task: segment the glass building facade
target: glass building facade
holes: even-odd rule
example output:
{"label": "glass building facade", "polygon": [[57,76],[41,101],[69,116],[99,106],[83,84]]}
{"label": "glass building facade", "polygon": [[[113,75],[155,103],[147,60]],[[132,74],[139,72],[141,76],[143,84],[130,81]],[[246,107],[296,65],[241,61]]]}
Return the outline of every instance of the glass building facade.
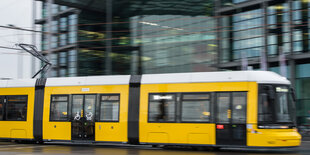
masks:
{"label": "glass building facade", "polygon": [[[47,1],[37,1],[43,4],[42,19],[36,19],[36,23],[43,26],[42,31],[48,31],[51,24],[52,38],[48,41],[47,33],[42,35],[42,49],[54,65],[48,76],[52,77],[65,76],[105,75],[110,74],[137,74],[160,73],[191,72],[212,71],[241,70],[241,62],[245,59],[252,70],[261,70],[261,60],[265,59],[267,70],[280,73],[291,81],[297,92],[297,116],[299,125],[310,125],[310,91],[306,88],[310,87],[310,37],[310,0],[265,0],[261,1],[253,0],[186,0],[180,1],[172,0],[168,1],[158,0],[132,0],[128,1],[96,0],[81,1],[77,0],[54,0],[55,4],[52,5],[52,13],[53,19],[49,25],[48,21]],[[286,66],[284,70],[280,68],[280,60]]]}
{"label": "glass building facade", "polygon": [[[153,0],[149,1],[135,0],[131,1],[107,1],[97,0],[91,1],[59,0],[55,0],[51,11],[53,18],[50,24],[48,22],[48,5],[47,1],[42,1],[42,19],[37,19],[35,23],[43,25],[42,31],[46,32],[51,24],[51,30],[53,34],[49,42],[47,33],[42,35],[42,50],[48,53],[50,59],[54,65],[48,76],[52,77],[65,76],[82,76],[91,75],[124,74],[158,73],[212,71],[216,70],[217,52],[216,37],[217,33],[216,24],[216,19],[213,14],[214,4],[214,0],[186,0],[181,2],[173,0],[171,1]],[[109,11],[107,7],[111,8]]]}

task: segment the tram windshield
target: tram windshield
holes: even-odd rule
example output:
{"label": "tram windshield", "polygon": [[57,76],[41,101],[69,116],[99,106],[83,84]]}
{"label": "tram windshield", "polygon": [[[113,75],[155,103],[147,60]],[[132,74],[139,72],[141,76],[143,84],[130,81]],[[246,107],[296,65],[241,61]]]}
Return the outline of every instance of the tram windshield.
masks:
{"label": "tram windshield", "polygon": [[[286,86],[280,85],[282,86],[274,85],[262,85],[264,86],[260,86],[259,95],[258,117],[258,123],[260,127],[265,128],[286,128],[293,127],[295,123],[295,101],[294,94],[293,90]],[[282,126],[277,126],[277,125],[281,125]]]}

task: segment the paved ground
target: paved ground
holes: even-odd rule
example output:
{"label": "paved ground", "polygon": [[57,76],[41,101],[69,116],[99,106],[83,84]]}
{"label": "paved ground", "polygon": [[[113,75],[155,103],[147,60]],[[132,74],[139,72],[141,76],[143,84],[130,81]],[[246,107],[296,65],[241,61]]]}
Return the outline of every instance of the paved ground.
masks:
{"label": "paved ground", "polygon": [[165,154],[174,155],[189,155],[187,154],[196,155],[222,155],[239,154],[250,155],[271,154],[276,155],[280,154],[291,155],[310,155],[310,141],[303,142],[301,147],[293,149],[267,150],[243,149],[222,149],[218,151],[201,151],[186,149],[169,149],[153,148],[149,146],[135,146],[113,145],[74,145],[46,144],[42,145],[32,144],[20,144],[8,142],[0,142],[0,155],[46,155],[57,154],[61,155],[78,154],[88,155],[89,154],[115,155],[167,155]]}

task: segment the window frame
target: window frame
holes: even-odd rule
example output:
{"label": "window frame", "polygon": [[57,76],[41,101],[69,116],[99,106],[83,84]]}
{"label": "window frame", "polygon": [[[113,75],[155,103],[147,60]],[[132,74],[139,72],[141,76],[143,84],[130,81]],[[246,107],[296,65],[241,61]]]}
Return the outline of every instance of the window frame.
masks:
{"label": "window frame", "polygon": [[6,106],[4,101],[5,97],[6,96],[0,96],[0,104],[2,104],[2,108],[1,111],[2,115],[2,119],[0,119],[0,121],[5,121],[5,116],[7,115],[3,112],[5,112],[5,106]]}
{"label": "window frame", "polygon": [[[214,116],[214,120],[215,124],[235,124],[239,125],[242,124],[246,124],[248,119],[248,115],[247,117],[248,112],[247,110],[249,102],[248,101],[249,91],[216,91],[215,93],[214,100],[214,104],[216,104],[214,110],[214,114],[211,116]],[[238,123],[233,122],[234,118],[233,115],[233,108],[234,104],[233,100],[234,96],[233,94],[235,93],[245,93],[246,97],[245,95],[245,122],[243,123],[238,122]],[[220,93],[228,93],[229,95],[229,108],[231,111],[230,117],[228,121],[229,122],[220,122],[218,118],[218,94],[222,94]]]}
{"label": "window frame", "polygon": [[[99,118],[94,122],[120,122],[120,110],[121,98],[121,94],[119,93],[113,93],[109,94],[99,94],[98,97],[99,95],[98,106],[99,104],[98,109],[99,110],[95,109],[95,111],[98,111],[98,115],[100,115],[96,118]],[[100,119],[101,113],[101,105],[102,101],[111,102],[119,101],[118,102],[118,119],[117,121],[111,120],[110,121],[106,120],[102,120]],[[102,96],[117,96],[120,98],[117,100],[102,100]]]}
{"label": "window frame", "polygon": [[[78,93],[79,94],[69,94],[69,104],[68,108],[69,108],[68,114],[69,116],[68,121],[71,122],[73,121],[72,113],[73,107],[72,109],[73,105],[73,97],[77,95],[82,95],[83,97],[83,101],[82,108],[84,111],[85,101],[85,96],[88,95],[94,95],[96,96],[95,101],[95,112],[94,121],[92,122],[97,122],[97,112],[98,96],[99,94],[92,93],[88,94],[86,93],[82,94]],[[83,116],[84,118],[84,113]]]}
{"label": "window frame", "polygon": [[[178,102],[177,97],[178,99],[178,93],[169,92],[167,93],[148,93],[148,104],[147,119],[148,123],[177,123],[178,117],[177,112],[178,106]],[[175,102],[174,107],[175,112],[174,115],[174,120],[172,121],[151,121],[150,118],[150,105],[153,100],[151,98],[152,95],[164,95],[162,94],[167,95],[174,95],[174,99],[168,101],[173,101]]]}
{"label": "window frame", "polygon": [[[248,112],[247,110],[249,102],[248,101],[249,95],[249,91],[232,91],[231,94],[231,123],[234,124],[247,124],[248,117],[247,116]],[[245,95],[244,100],[245,98],[245,112],[244,110],[245,114],[245,118],[244,122],[240,123],[241,122],[233,122],[234,118],[233,120],[234,116],[233,114],[234,108],[234,94],[237,93],[244,93]]]}
{"label": "window frame", "polygon": [[[212,121],[213,114],[212,105],[213,98],[212,96],[212,92],[187,92],[185,93],[181,93],[180,102],[179,100],[180,106],[179,104],[180,108],[180,118],[179,118],[181,123],[211,123]],[[182,120],[183,116],[182,113],[183,115],[183,102],[186,101],[209,101],[209,108],[210,116],[209,121],[184,121]],[[209,95],[209,99],[184,99],[184,95],[200,95],[198,94],[202,95],[205,94]]]}
{"label": "window frame", "polygon": [[[54,94],[50,95],[50,100],[49,115],[49,122],[68,122],[70,121],[69,114],[70,114],[69,112],[70,96],[69,94],[55,94],[53,95]],[[65,120],[52,120],[51,117],[51,110],[52,110],[51,106],[53,102],[52,98],[55,96],[67,96],[67,119]]]}
{"label": "window frame", "polygon": [[[3,95],[3,100],[4,98],[5,102],[3,102],[5,106],[5,112],[4,110],[5,114],[5,120],[2,121],[25,121],[26,123],[28,116],[28,95],[5,95],[4,97]],[[10,97],[26,97],[26,106],[27,108],[26,112],[26,116],[24,120],[20,120],[8,119],[8,107],[9,103],[8,98]]]}
{"label": "window frame", "polygon": [[214,120],[215,124],[232,124],[232,111],[231,112],[230,118],[228,118],[228,122],[224,122],[220,120],[219,119],[220,115],[219,117],[219,111],[218,113],[219,108],[219,104],[218,100],[219,98],[219,94],[228,94],[229,99],[228,108],[228,109],[232,110],[232,100],[233,100],[232,97],[232,92],[238,92],[236,91],[217,91],[219,92],[215,92],[215,97],[214,102],[216,105],[214,109]]}
{"label": "window frame", "polygon": [[[258,87],[258,93],[257,91],[258,101],[257,108],[258,110],[260,105],[261,105],[260,95],[263,94],[267,95],[269,93],[265,90],[263,90],[263,87],[266,85],[271,85],[275,93],[275,98],[273,102],[274,102],[271,108],[272,114],[272,121],[268,122],[264,121],[259,121],[259,119],[257,119],[257,123],[258,129],[264,129],[264,128],[260,126],[273,126],[272,130],[273,129],[281,129],[281,126],[288,126],[289,129],[291,129],[296,126],[295,125],[297,121],[297,119],[296,118],[291,122],[287,122],[281,123],[283,122],[277,122],[276,109],[276,105],[279,104],[278,101],[278,95],[276,91],[276,87],[287,87],[288,89],[292,88],[292,86],[287,84],[271,84],[263,83],[265,84],[260,84]],[[289,103],[288,103],[289,105],[293,106],[296,111],[296,102],[293,103]],[[293,115],[295,118],[296,116],[296,112],[291,113],[290,108],[289,111],[289,115]],[[289,100],[290,90],[288,93],[287,99],[288,97],[288,102],[289,102]],[[257,118],[259,118],[259,114],[257,109]]]}

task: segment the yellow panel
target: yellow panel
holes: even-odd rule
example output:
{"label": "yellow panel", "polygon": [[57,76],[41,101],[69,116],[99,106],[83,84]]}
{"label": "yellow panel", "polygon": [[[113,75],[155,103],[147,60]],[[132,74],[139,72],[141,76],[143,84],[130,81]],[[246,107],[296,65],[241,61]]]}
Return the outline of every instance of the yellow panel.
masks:
{"label": "yellow panel", "polygon": [[95,140],[98,141],[105,141],[112,142],[110,141],[117,142],[126,142],[128,141],[127,134],[127,130],[128,124],[127,126],[128,114],[128,101],[129,95],[128,97],[129,90],[129,86],[127,85],[121,85],[119,86],[113,86],[113,91],[111,88],[109,91],[101,92],[99,93],[120,93],[120,109],[119,122],[96,122],[95,127]]}
{"label": "yellow panel", "polygon": [[127,123],[112,123],[96,122],[95,126],[96,130],[95,131],[96,137],[96,141],[119,142],[127,142],[127,133],[123,132],[126,131],[127,131]]}
{"label": "yellow panel", "polygon": [[209,133],[192,133],[188,134],[188,143],[191,144],[201,144],[203,139],[206,144],[210,144],[212,142],[210,141],[211,139],[210,135],[211,136]]}
{"label": "yellow panel", "polygon": [[149,132],[147,136],[147,141],[150,143],[169,143],[169,140],[168,133],[162,132]]}
{"label": "yellow panel", "polygon": [[16,138],[29,139],[33,139],[33,120],[34,100],[34,94],[35,90],[34,87],[27,87],[25,88],[0,88],[0,95],[28,95],[27,110],[27,120],[25,121],[0,121],[0,138]]}
{"label": "yellow panel", "polygon": [[214,124],[210,124],[196,123],[194,124],[188,123],[140,123],[140,130],[140,140],[141,142],[154,143],[169,143],[192,144],[215,144],[215,137],[212,135],[215,135],[215,126]]}
{"label": "yellow panel", "polygon": [[[160,92],[164,93],[169,92],[204,92],[227,91],[249,91],[249,93],[256,93],[256,90],[249,90],[249,85],[253,89],[257,88],[255,82],[227,82],[223,83],[201,83],[179,84],[155,84],[141,85],[140,112],[140,142],[150,143],[156,139],[148,139],[149,133],[166,133],[168,138],[167,143],[192,144],[215,144],[215,124],[197,123],[147,123],[148,97],[148,93],[156,93]],[[252,94],[248,94],[248,102],[252,102],[254,95]],[[251,118],[252,116],[250,113],[249,115]],[[160,143],[166,143],[165,141]]]}
{"label": "yellow panel", "polygon": [[[120,94],[121,98],[120,99],[120,123],[107,123],[95,122],[95,141],[127,141],[127,121],[128,99],[128,95],[129,85],[108,85],[106,86],[77,86],[55,87],[46,87],[45,92],[43,127],[43,139],[60,140],[71,140],[71,122],[49,122],[50,110],[50,101],[51,95],[64,94],[112,94],[110,93]],[[113,129],[110,127],[113,126]]]}
{"label": "yellow panel", "polygon": [[258,92],[258,84],[253,82],[249,82],[248,85],[247,103],[247,123],[255,123],[257,122],[257,118],[258,98],[257,96]]}
{"label": "yellow panel", "polygon": [[18,137],[27,137],[26,130],[22,129],[12,129],[11,132],[11,138]]}
{"label": "yellow panel", "polygon": [[295,146],[299,146],[301,142],[301,137],[299,133],[294,129],[257,129],[257,125],[253,125],[253,129],[247,129],[247,145],[249,146],[253,146],[272,147],[276,147]]}

